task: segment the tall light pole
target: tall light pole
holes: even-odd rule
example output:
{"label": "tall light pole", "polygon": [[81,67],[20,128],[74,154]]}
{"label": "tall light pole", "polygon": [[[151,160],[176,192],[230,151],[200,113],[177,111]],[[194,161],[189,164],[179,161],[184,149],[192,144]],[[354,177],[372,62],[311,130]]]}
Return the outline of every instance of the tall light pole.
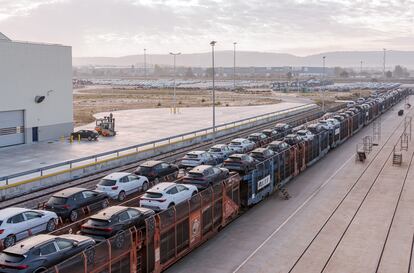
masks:
{"label": "tall light pole", "polygon": [[216,127],[215,124],[215,69],[214,54],[214,50],[215,44],[218,42],[214,41],[211,41],[210,44],[212,48],[212,87],[213,105],[213,145],[215,142]]}
{"label": "tall light pole", "polygon": [[146,48],[144,48],[144,79],[147,80],[147,74],[146,59]]}
{"label": "tall light pole", "polygon": [[386,65],[386,50],[387,49],[383,48],[383,76],[385,80],[386,76],[385,67]]}
{"label": "tall light pole", "polygon": [[175,115],[176,113],[176,56],[177,56],[181,54],[180,52],[176,53],[174,53],[170,52],[169,54],[173,56],[174,62],[174,87],[173,104],[173,111]]}
{"label": "tall light pole", "polygon": [[323,71],[322,86],[323,90],[322,88],[322,110],[324,113],[325,109],[325,90],[324,86],[325,74],[325,64],[326,56],[323,56]]}
{"label": "tall light pole", "polygon": [[233,56],[234,54],[233,71],[233,88],[235,91],[236,87],[236,48],[237,42],[235,42],[233,43],[234,47],[234,52]]}
{"label": "tall light pole", "polygon": [[360,64],[360,73],[362,76],[363,66],[363,62],[361,59]]}

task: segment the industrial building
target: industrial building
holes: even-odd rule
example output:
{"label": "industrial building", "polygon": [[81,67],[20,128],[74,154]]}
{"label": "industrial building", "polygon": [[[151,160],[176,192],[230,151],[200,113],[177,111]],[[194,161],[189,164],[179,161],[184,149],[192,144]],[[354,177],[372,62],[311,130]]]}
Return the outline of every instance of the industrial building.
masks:
{"label": "industrial building", "polygon": [[15,41],[0,33],[0,110],[0,148],[13,145],[24,144],[53,139],[57,139],[61,136],[70,134],[73,130],[73,105],[72,82],[72,66],[71,47],[53,44],[45,44]]}

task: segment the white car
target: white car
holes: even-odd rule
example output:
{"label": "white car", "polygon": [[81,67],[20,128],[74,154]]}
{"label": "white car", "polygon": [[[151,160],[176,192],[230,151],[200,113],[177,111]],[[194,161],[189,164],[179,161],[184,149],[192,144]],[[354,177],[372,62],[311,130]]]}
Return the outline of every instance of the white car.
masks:
{"label": "white car", "polygon": [[193,185],[189,185],[179,184],[171,182],[162,182],[149,189],[140,199],[140,206],[151,209],[157,211],[165,210],[173,206],[188,200],[193,196],[198,193],[197,187]]}
{"label": "white car", "polygon": [[321,124],[322,127],[326,130],[333,130],[335,127],[334,123],[332,121],[326,120],[319,120],[319,122],[317,123]]}
{"label": "white car", "polygon": [[146,191],[149,186],[149,180],[144,176],[140,176],[125,172],[116,172],[102,178],[97,185],[96,189],[104,192],[113,199],[117,199],[122,202],[125,198],[125,197],[139,191]]}
{"label": "white car", "polygon": [[0,210],[0,240],[4,248],[14,245],[16,242],[36,234],[47,232],[48,233],[53,231],[56,229],[58,218],[57,214],[53,212],[44,210],[38,210],[22,208],[11,207]]}
{"label": "white car", "polygon": [[225,144],[216,144],[209,149],[208,152],[216,157],[219,161],[219,162],[223,162],[226,159],[233,153],[235,153]]}
{"label": "white car", "polygon": [[228,146],[231,149],[236,153],[245,153],[254,149],[255,145],[255,143],[247,139],[242,138],[238,138],[231,141]]}
{"label": "white car", "polygon": [[297,135],[302,138],[302,139],[306,141],[308,140],[312,141],[314,137],[314,133],[313,135],[309,130],[299,130],[298,132],[297,130]]}
{"label": "white car", "polygon": [[351,108],[355,106],[357,104],[353,101],[351,101],[347,103],[347,108]]}
{"label": "white car", "polygon": [[216,165],[217,163],[216,157],[215,157],[211,154],[209,152],[203,151],[193,151],[188,153],[182,158],[180,163],[180,167],[186,168],[191,167],[195,167],[201,165]]}

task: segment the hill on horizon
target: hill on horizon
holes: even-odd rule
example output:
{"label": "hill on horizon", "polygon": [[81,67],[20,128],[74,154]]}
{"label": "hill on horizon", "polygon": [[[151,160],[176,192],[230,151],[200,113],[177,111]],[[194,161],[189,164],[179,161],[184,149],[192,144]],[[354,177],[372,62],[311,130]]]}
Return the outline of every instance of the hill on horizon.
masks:
{"label": "hill on horizon", "polygon": [[[326,67],[332,67],[337,66],[359,68],[362,60],[364,68],[382,68],[383,64],[383,51],[355,51],[329,52],[311,55],[302,57],[291,54],[247,51],[238,51],[236,54],[237,67],[252,67],[250,66],[262,67],[297,66],[311,66],[322,67],[322,57],[326,55]],[[91,65],[102,66],[143,66],[143,55],[131,55],[119,57],[73,57],[73,66],[79,66]],[[387,51],[386,56],[386,65],[387,69],[393,69],[395,65],[401,65],[410,69],[414,69],[414,51]],[[183,54],[177,57],[177,66],[196,67],[207,67],[211,66],[211,52],[201,53]],[[217,67],[233,67],[233,51],[215,51],[215,62]],[[168,54],[147,54],[147,64],[172,65],[174,59]]]}

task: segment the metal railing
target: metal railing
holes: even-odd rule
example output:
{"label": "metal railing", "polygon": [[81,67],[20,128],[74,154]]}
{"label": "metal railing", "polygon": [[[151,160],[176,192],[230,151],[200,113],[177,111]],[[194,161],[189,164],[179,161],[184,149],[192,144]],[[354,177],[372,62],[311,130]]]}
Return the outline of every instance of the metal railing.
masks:
{"label": "metal railing", "polygon": [[[83,165],[91,165],[95,164],[100,160],[114,160],[122,156],[133,154],[152,149],[158,148],[162,146],[180,142],[196,137],[209,135],[213,133],[213,127],[209,127],[177,135],[122,148],[67,161],[62,162],[38,168],[12,174],[6,176],[0,177],[0,188],[20,182],[16,178],[22,178],[22,180],[31,179],[58,172],[70,171],[72,168],[79,167]],[[289,116],[308,109],[309,110],[318,108],[315,104],[306,104],[288,109],[287,109],[259,115],[254,117],[246,118],[232,122],[222,124],[216,126],[216,132],[219,131],[228,129],[260,120],[267,119],[284,114]]]}

